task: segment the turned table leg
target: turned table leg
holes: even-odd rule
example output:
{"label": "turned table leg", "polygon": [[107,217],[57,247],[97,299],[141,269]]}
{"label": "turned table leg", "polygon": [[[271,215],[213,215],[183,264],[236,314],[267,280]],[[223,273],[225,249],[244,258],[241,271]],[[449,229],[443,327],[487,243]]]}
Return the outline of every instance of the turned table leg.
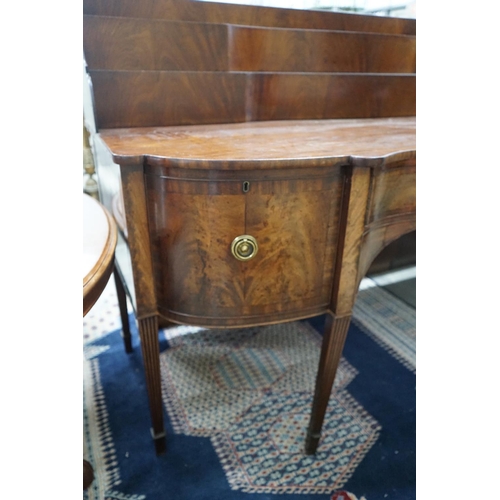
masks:
{"label": "turned table leg", "polygon": [[164,453],[166,449],[166,442],[163,415],[163,410],[159,353],[158,326],[158,319],[156,315],[151,317],[145,318],[139,320],[139,329],[145,372],[152,426],[151,432],[155,443],[156,454],[160,455]]}
{"label": "turned table leg", "polygon": [[306,438],[305,449],[305,453],[310,455],[315,453],[320,439],[322,426],[332,388],[344,345],[351,318],[351,315],[338,318],[328,314],[326,320],[324,334],[313,402],[310,420]]}
{"label": "turned table leg", "polygon": [[94,473],[93,469],[91,465],[88,461],[84,459],[83,462],[83,490],[87,490],[90,486],[92,483],[94,479]]}
{"label": "turned table leg", "polygon": [[127,306],[127,300],[124,286],[122,282],[122,278],[115,264],[113,273],[114,277],[120,313],[122,325],[123,339],[126,353],[130,353],[133,351]]}

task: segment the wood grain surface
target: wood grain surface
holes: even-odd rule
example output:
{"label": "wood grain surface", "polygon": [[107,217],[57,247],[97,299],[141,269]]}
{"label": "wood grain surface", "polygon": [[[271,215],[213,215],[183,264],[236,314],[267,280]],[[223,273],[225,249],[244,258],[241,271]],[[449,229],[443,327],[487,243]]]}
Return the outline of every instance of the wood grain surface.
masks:
{"label": "wood grain surface", "polygon": [[126,70],[224,71],[279,72],[348,72],[383,73],[415,73],[415,36],[406,36],[336,31],[280,29],[251,27],[221,24],[197,23],[98,16],[84,16],[83,23],[84,52],[89,69]]}
{"label": "wood grain surface", "polygon": [[153,271],[149,233],[145,195],[145,183],[142,165],[138,164],[128,166],[121,169],[121,176],[128,234],[127,240],[130,250],[132,261],[134,286],[136,293],[136,317],[139,321],[144,317],[151,317],[157,313],[157,305],[155,291],[155,278]]}
{"label": "wood grain surface", "polygon": [[[215,72],[168,72],[114,71],[89,71],[92,78],[96,111],[96,120],[99,128],[140,127],[176,124],[225,123],[246,121],[246,95],[247,75],[243,73],[232,74]],[[217,89],[211,92],[206,89]]]}
{"label": "wood grain surface", "polygon": [[84,14],[128,17],[162,19],[215,23],[227,23],[244,25],[295,28],[356,31],[416,35],[416,23],[414,19],[342,13],[332,13],[321,11],[290,9],[229,4],[225,3],[205,2],[185,0],[83,0],[83,10]]}
{"label": "wood grain surface", "polygon": [[[83,281],[83,317],[87,314],[99,298],[107,284],[113,270],[114,256],[117,240],[117,228],[114,220],[106,208],[97,201],[84,193],[83,198],[83,215],[84,219],[83,230],[83,250],[84,258],[94,258],[89,268],[89,262],[85,261]],[[102,237],[100,240],[96,240],[94,232],[101,233]]]}
{"label": "wood grain surface", "polygon": [[368,208],[366,224],[369,226],[379,225],[396,217],[406,216],[406,214],[415,213],[416,209],[416,159],[397,165],[393,165],[390,171],[380,170],[375,171],[372,177],[371,195],[370,204]]}
{"label": "wood grain surface", "polygon": [[303,73],[255,73],[123,71],[91,70],[96,111],[96,119],[99,129],[113,128],[226,123],[261,120],[285,120],[351,118],[373,118],[395,116],[414,116],[416,96],[414,75]]}
{"label": "wood grain surface", "polygon": [[229,69],[236,71],[301,72],[352,72],[375,73],[414,73],[416,69],[415,59],[415,37],[408,36],[336,31],[279,29],[229,26]]}
{"label": "wood grain surface", "polygon": [[406,158],[413,156],[416,147],[415,130],[416,122],[414,117],[404,118],[300,121],[256,122],[235,124],[154,128],[120,129],[101,130],[100,136],[111,151],[117,163],[141,162],[146,158],[148,163],[157,165],[184,166],[201,169],[236,169],[289,168],[293,165],[320,166],[331,165],[333,159],[347,164],[352,157],[362,164],[364,158],[374,159],[397,154]]}
{"label": "wood grain surface", "polygon": [[95,16],[83,16],[83,45],[86,62],[90,69],[125,70],[175,70],[212,71],[229,70],[228,61],[228,27],[224,25],[160,21],[156,20]]}
{"label": "wood grain surface", "polygon": [[306,73],[302,74],[274,73],[255,73],[252,80],[252,120],[307,120],[341,118],[368,118],[414,116],[416,100],[415,79],[414,75],[372,74],[356,74]]}
{"label": "wood grain surface", "polygon": [[[323,173],[323,178],[307,179],[304,175],[289,179],[251,181],[248,193],[242,193],[242,180],[195,181],[191,179],[175,180],[147,174],[147,203],[157,286],[158,309],[171,318],[188,317],[191,324],[205,324],[206,319],[230,319],[252,323],[257,316],[272,318],[275,313],[303,316],[314,306],[328,307],[338,222],[340,171]],[[257,255],[248,262],[238,261],[231,253],[231,243],[236,236],[249,234],[256,238],[259,248]]]}

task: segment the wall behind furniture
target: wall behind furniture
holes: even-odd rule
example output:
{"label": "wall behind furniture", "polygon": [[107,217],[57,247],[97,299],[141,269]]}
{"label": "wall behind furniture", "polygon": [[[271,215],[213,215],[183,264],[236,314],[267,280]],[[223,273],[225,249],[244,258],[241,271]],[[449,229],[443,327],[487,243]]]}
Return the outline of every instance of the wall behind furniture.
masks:
{"label": "wall behind furniture", "polygon": [[199,0],[202,1],[212,1],[220,3],[225,3],[274,7],[314,10],[358,13],[408,18],[416,18],[416,0]]}

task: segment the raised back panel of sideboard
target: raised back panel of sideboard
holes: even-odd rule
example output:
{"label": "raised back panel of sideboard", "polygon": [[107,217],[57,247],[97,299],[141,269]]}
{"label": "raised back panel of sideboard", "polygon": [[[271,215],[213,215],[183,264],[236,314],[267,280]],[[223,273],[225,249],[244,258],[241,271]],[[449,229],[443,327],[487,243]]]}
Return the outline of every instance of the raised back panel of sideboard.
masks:
{"label": "raised back panel of sideboard", "polygon": [[93,87],[98,128],[115,128],[239,122],[243,121],[411,116],[415,114],[415,36],[305,29],[267,28],[222,24],[86,15],[84,19],[84,52]]}
{"label": "raised back panel of sideboard", "polygon": [[83,22],[84,46],[88,67],[93,69],[112,70],[205,71],[300,72],[415,73],[415,36],[305,29],[278,29],[249,26],[101,16],[84,16]]}
{"label": "raised back panel of sideboard", "polygon": [[175,20],[214,23],[228,23],[232,24],[284,28],[335,30],[355,31],[359,32],[416,35],[416,23],[414,19],[409,19],[342,13],[332,13],[321,11],[278,8],[187,0],[83,0],[83,14],[94,15]]}
{"label": "raised back panel of sideboard", "polygon": [[415,115],[415,77],[411,75],[400,75],[345,73],[249,73],[213,72],[123,71],[89,70],[93,84],[97,124],[100,129],[242,122],[247,121],[352,118],[366,118],[410,116]]}

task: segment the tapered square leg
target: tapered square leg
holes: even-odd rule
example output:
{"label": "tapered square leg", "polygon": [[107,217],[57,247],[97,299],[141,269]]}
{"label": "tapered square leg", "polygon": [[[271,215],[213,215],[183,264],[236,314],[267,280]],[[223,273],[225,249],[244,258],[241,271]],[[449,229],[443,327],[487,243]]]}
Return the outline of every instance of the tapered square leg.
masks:
{"label": "tapered square leg", "polygon": [[138,320],[141,344],[146,380],[152,426],[151,431],[154,440],[156,453],[158,456],[166,452],[166,437],[163,418],[163,408],[161,388],[161,379],[159,353],[158,326],[158,319],[156,315]]}
{"label": "tapered square leg", "polygon": [[122,326],[122,334],[126,353],[130,353],[133,352],[132,343],[127,305],[127,300],[124,286],[122,282],[122,278],[119,271],[115,265],[113,273],[114,277],[119,307]]}
{"label": "tapered square leg", "polygon": [[326,320],[315,390],[310,420],[306,438],[305,449],[305,453],[309,455],[314,454],[317,449],[321,435],[321,430],[338,366],[340,360],[351,318],[351,315],[339,318],[328,315]]}

